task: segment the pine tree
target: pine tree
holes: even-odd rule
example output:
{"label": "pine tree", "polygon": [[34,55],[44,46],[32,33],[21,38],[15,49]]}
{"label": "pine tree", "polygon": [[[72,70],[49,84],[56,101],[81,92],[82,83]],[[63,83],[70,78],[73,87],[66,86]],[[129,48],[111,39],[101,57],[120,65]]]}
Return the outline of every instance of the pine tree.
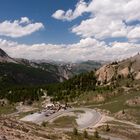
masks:
{"label": "pine tree", "polygon": [[78,135],[78,131],[77,128],[73,128],[73,135]]}
{"label": "pine tree", "polygon": [[94,137],[97,138],[99,138],[99,132],[96,130],[94,133]]}
{"label": "pine tree", "polygon": [[110,128],[108,124],[106,126],[106,130],[107,132],[110,131]]}
{"label": "pine tree", "polygon": [[83,136],[84,138],[88,138],[88,132],[85,130],[84,129]]}
{"label": "pine tree", "polygon": [[42,122],[42,126],[45,127],[46,127],[46,123],[44,122]]}
{"label": "pine tree", "polygon": [[125,114],[125,110],[123,108],[122,114]]}

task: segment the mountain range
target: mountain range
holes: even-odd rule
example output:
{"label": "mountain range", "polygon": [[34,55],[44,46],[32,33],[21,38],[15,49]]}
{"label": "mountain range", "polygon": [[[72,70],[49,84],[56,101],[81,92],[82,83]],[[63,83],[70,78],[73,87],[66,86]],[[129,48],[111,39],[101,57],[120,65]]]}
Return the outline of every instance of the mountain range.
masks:
{"label": "mountain range", "polygon": [[75,63],[56,62],[44,60],[30,60],[19,58],[13,58],[9,56],[6,52],[1,49],[0,50],[0,80],[1,86],[3,82],[4,87],[7,83],[10,84],[14,84],[18,85],[23,84],[31,85],[38,84],[48,84],[53,83],[62,82],[65,80],[67,80],[77,74],[90,71],[98,68],[102,65],[100,62],[90,61]]}

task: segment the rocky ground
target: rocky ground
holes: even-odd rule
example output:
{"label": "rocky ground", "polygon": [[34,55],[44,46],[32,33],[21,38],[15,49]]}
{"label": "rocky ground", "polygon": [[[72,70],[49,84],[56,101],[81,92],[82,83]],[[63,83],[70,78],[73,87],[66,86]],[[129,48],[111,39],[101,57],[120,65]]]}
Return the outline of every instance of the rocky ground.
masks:
{"label": "rocky ground", "polygon": [[40,126],[28,123],[29,124],[25,123],[18,121],[17,121],[13,119],[2,117],[0,117],[0,140],[56,140],[67,140],[68,138],[68,136],[61,132],[56,131],[58,132],[57,133],[53,130],[48,128],[44,128]]}

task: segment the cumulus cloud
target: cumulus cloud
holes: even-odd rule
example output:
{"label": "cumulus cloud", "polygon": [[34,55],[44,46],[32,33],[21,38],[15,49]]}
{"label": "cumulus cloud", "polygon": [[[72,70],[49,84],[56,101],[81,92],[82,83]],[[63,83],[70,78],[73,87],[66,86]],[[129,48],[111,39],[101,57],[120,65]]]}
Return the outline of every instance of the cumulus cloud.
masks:
{"label": "cumulus cloud", "polygon": [[[84,0],[80,0],[76,5],[74,10],[70,9],[66,11],[62,10],[58,10],[51,16],[54,18],[65,21],[71,21],[81,16],[85,13],[90,13],[90,16],[86,19],[82,20],[80,24],[72,27],[71,31],[82,38],[78,43],[72,44],[38,44],[29,45],[0,39],[0,47],[6,51],[10,55],[13,57],[32,59],[46,59],[58,61],[58,60],[65,61],[73,61],[71,62],[90,60],[110,60],[112,61],[118,59],[123,59],[134,55],[138,52],[140,52],[140,46],[139,42],[140,38],[140,5],[139,0],[91,0],[87,4]],[[0,23],[0,35],[2,35],[14,37],[18,37],[30,34],[33,32],[43,28],[43,23],[34,23],[25,17],[13,22],[7,21]],[[106,39],[112,39],[114,37],[117,41],[110,43],[105,43]],[[120,42],[118,38],[124,38],[129,42]],[[137,22],[137,24],[133,23]]]}
{"label": "cumulus cloud", "polygon": [[85,11],[87,7],[87,3],[85,2],[83,1],[85,0],[81,0],[76,4],[75,9],[73,12],[72,9],[70,9],[67,11],[66,12],[62,10],[58,10],[51,16],[56,19],[65,21],[65,20],[69,21],[73,20],[82,15]]}
{"label": "cumulus cloud", "polygon": [[111,37],[125,37],[127,34],[127,28],[125,24],[120,20],[113,20],[107,17],[101,16],[99,17],[97,17],[85,20],[81,22],[81,24],[72,28],[72,32],[83,37],[94,37],[98,39],[103,39]]}
{"label": "cumulus cloud", "polygon": [[108,16],[114,18],[118,18],[122,19],[122,18],[126,20],[127,21],[135,20],[139,19],[140,21],[140,15],[139,11],[140,7],[139,0],[119,0],[115,1],[111,0],[89,0],[91,1],[87,3],[83,0],[79,0],[79,1],[76,5],[74,10],[70,9],[66,11],[61,10],[57,10],[52,16],[57,19],[64,20],[73,20],[80,16],[84,13],[87,12],[91,13],[91,15],[96,15],[94,16],[101,15]]}
{"label": "cumulus cloud", "polygon": [[[98,39],[113,38],[120,37],[124,37],[126,38],[135,40],[139,38],[140,40],[140,36],[138,35],[139,31],[139,27],[133,28],[128,24],[130,23],[137,20],[138,22],[140,19],[140,13],[138,12],[140,8],[140,2],[139,4],[138,0],[123,0],[125,1],[119,0],[115,1],[111,0],[92,0],[87,7],[86,12],[90,12],[91,14],[91,18],[83,21],[78,26],[74,26],[72,29],[72,32],[83,37],[94,37]],[[137,30],[137,34],[136,32]]]}
{"label": "cumulus cloud", "polygon": [[140,37],[140,25],[136,26],[133,26],[127,36],[128,37],[130,41],[137,41],[135,42],[139,41]]}
{"label": "cumulus cloud", "polygon": [[10,21],[7,20],[0,23],[0,35],[2,36],[6,36],[14,38],[22,37],[28,35],[32,34],[32,33],[44,28],[44,25],[42,23],[38,22],[34,23],[26,17],[22,17],[20,20]]}
{"label": "cumulus cloud", "polygon": [[134,21],[139,21],[139,25],[140,27],[140,14],[139,9],[140,11],[140,5],[139,0],[115,0],[117,1],[111,0],[90,0],[92,1],[86,3],[84,0],[80,0],[77,4],[74,10],[70,9],[67,11],[60,10],[56,11],[53,15],[53,17],[60,20],[65,20],[70,21],[80,16],[84,13],[90,13],[90,15],[89,19],[83,20],[80,24],[73,27],[72,28],[72,32],[83,37],[93,37],[97,39],[115,38],[119,37],[123,37],[127,38],[131,40],[135,40],[140,39],[139,33],[139,27],[137,27],[135,29],[130,26],[130,23]]}
{"label": "cumulus cloud", "polygon": [[65,61],[69,62],[70,61],[74,62],[78,61],[95,60],[110,60],[112,61],[118,59],[122,59],[131,56],[135,55],[138,52],[140,52],[140,44],[130,43],[123,42],[125,43],[118,42],[114,42],[108,45],[103,41],[99,41],[95,39],[91,38],[84,38],[86,39],[81,39],[78,43],[72,44],[64,44],[60,45],[56,44],[36,44],[30,45],[24,44],[20,44],[16,42],[9,41],[0,39],[0,48],[1,48],[7,52],[10,56],[18,58],[34,59],[39,60],[37,59],[42,59],[58,61]]}

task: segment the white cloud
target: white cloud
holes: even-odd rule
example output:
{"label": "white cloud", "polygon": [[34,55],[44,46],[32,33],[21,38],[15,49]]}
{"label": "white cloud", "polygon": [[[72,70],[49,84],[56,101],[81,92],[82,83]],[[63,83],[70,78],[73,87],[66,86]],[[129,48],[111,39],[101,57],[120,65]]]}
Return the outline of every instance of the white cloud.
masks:
{"label": "white cloud", "polygon": [[70,9],[67,11],[66,12],[62,10],[57,10],[52,16],[53,18],[65,21],[65,20],[70,21],[74,19],[75,19],[80,16],[85,12],[87,11],[85,11],[87,7],[87,3],[85,2],[83,1],[85,0],[79,0],[79,2],[77,3],[74,11],[71,10],[73,9]]}
{"label": "white cloud", "polygon": [[[111,17],[125,19],[126,21],[137,20],[137,19],[140,20],[140,12],[139,14],[140,5],[139,0],[115,0],[117,1],[111,0],[91,0],[91,1],[87,3],[83,0],[79,0],[79,1],[76,5],[74,10],[70,9],[65,12],[66,11],[61,10],[57,10],[52,16],[57,19],[63,20],[67,20],[70,21],[75,19],[80,16],[84,13],[87,12],[91,13],[91,15],[95,15],[96,16],[100,14],[101,15],[105,15]],[[60,14],[55,14],[58,12]]]}
{"label": "white cloud", "polygon": [[[140,8],[140,4],[138,0],[123,0],[125,1],[119,0],[115,1],[111,0],[92,0],[87,7],[87,11],[91,13],[91,18],[83,21],[78,26],[74,26],[72,29],[72,32],[83,37],[94,37],[98,39],[112,38],[117,37],[125,37],[129,39],[133,37],[134,38],[139,38],[140,40],[140,36],[136,35],[139,33],[133,34],[134,32],[130,25],[125,24],[125,22],[129,23],[136,20],[140,20],[140,14],[139,12]],[[134,29],[137,30],[139,29]],[[92,16],[93,14],[93,18]]]}
{"label": "white cloud", "polygon": [[43,24],[39,22],[33,23],[26,17],[22,17],[20,20],[10,21],[6,20],[6,21],[0,23],[0,35],[3,36],[13,37],[14,38],[21,37],[32,34],[32,33],[37,31],[43,28],[44,28]]}
{"label": "white cloud", "polygon": [[112,61],[116,59],[122,59],[131,56],[135,55],[138,52],[140,52],[140,44],[130,43],[123,42],[125,43],[117,42],[113,42],[112,44],[108,45],[106,45],[103,41],[101,42],[95,39],[91,38],[84,38],[86,39],[81,39],[78,43],[72,44],[67,44],[69,45],[64,44],[60,45],[56,44],[35,44],[31,45],[23,44],[19,44],[16,42],[9,41],[0,39],[0,48],[1,48],[7,52],[10,56],[18,58],[34,59],[38,60],[39,59],[55,60],[56,61],[60,60],[63,61],[70,61],[74,62],[78,61],[95,60],[110,60]]}
{"label": "white cloud", "polygon": [[130,40],[139,40],[140,38],[140,24],[139,26],[135,26],[132,28],[131,29],[127,36],[129,39]]}
{"label": "white cloud", "polygon": [[51,16],[57,19],[63,19],[65,12],[62,10],[58,10]]}
{"label": "white cloud", "polygon": [[20,23],[22,24],[23,23],[27,23],[27,24],[31,22],[27,17],[21,17]]}
{"label": "white cloud", "polygon": [[82,21],[80,25],[76,26],[75,25],[72,29],[72,32],[83,37],[94,37],[98,39],[102,39],[112,37],[125,37],[127,34],[127,28],[125,24],[120,20],[113,20],[107,17],[102,16],[98,16],[98,17],[93,18]]}
{"label": "white cloud", "polygon": [[54,18],[62,20],[66,20],[70,21],[73,20],[81,15],[86,12],[90,13],[90,15],[89,19],[83,20],[80,24],[73,27],[72,28],[72,32],[83,37],[93,37],[100,40],[108,38],[124,37],[132,40],[131,38],[135,39],[135,40],[139,38],[140,40],[140,37],[137,32],[136,34],[133,33],[137,30],[139,32],[138,28],[136,26],[136,29],[131,28],[128,23],[130,23],[136,20],[140,22],[140,4],[139,0],[115,0],[117,1],[111,0],[91,0],[91,1],[87,3],[83,0],[80,0],[77,4],[74,10],[70,9],[66,12],[62,10],[56,11],[53,15]]}
{"label": "white cloud", "polygon": [[[57,19],[65,21],[69,21],[73,20],[82,15],[86,12],[90,13],[90,17],[88,19],[81,21],[81,23],[72,27],[72,32],[82,37],[82,38],[78,43],[72,44],[32,44],[34,45],[21,44],[5,40],[0,39],[0,47],[6,51],[13,57],[33,59],[47,59],[67,61],[71,61],[76,62],[74,61],[89,60],[110,60],[112,61],[116,59],[122,59],[134,55],[138,52],[140,52],[140,44],[136,44],[140,41],[140,4],[139,0],[91,0],[88,4],[83,0],[79,0],[74,10],[70,9],[66,11],[58,10],[51,16]],[[2,33],[7,36],[18,37],[30,34],[35,31],[43,28],[43,24],[39,23],[34,23],[25,17],[20,19],[13,22],[9,21],[5,21],[5,23],[0,23],[0,34]],[[128,39],[128,42],[120,42],[116,39],[116,41],[108,44],[103,40],[113,38],[117,38],[122,37]],[[131,23],[135,21],[139,21],[136,25]],[[1,24],[6,25],[2,27]]]}

